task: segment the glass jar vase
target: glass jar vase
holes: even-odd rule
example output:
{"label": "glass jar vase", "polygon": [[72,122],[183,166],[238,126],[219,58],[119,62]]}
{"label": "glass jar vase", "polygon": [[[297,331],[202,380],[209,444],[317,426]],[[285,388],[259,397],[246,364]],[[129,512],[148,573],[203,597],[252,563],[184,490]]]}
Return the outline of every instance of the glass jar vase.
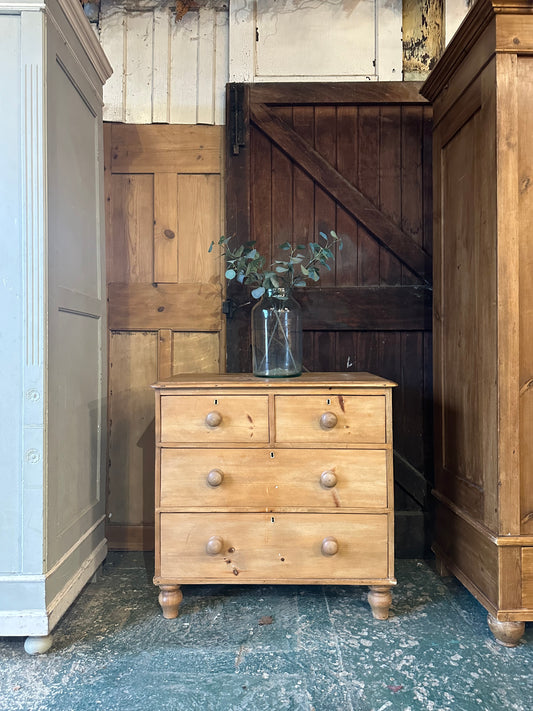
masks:
{"label": "glass jar vase", "polygon": [[294,299],[290,290],[280,287],[266,291],[259,302],[255,304],[251,312],[252,332],[252,349],[253,371],[254,375],[262,377],[289,377],[301,375],[302,369],[302,328],[301,309],[299,303]]}

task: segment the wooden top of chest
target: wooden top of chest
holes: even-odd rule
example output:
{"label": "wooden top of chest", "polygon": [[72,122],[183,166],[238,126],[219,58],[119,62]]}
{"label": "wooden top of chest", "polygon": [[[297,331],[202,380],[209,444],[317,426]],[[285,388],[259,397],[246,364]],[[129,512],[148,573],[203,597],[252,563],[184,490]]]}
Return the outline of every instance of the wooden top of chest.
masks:
{"label": "wooden top of chest", "polygon": [[155,389],[165,390],[179,388],[197,388],[201,389],[226,388],[245,388],[256,387],[276,389],[320,388],[325,389],[340,388],[344,389],[353,388],[388,388],[397,386],[395,382],[366,372],[336,373],[314,373],[305,373],[297,377],[281,378],[263,378],[255,376],[251,373],[232,373],[218,374],[214,373],[200,374],[181,374],[168,379],[159,381],[152,386]]}

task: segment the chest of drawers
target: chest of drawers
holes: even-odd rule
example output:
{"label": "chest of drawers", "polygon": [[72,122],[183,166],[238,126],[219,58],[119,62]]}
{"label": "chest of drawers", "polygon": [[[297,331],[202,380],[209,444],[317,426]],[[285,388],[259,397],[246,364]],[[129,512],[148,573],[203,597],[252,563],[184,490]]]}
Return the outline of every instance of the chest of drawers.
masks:
{"label": "chest of drawers", "polygon": [[176,617],[182,597],[180,585],[190,583],[350,584],[370,586],[369,601],[375,618],[387,618],[394,580],[392,436],[392,389],[394,383],[366,373],[308,373],[294,379],[261,379],[248,374],[184,375],[155,384],[156,410],[156,548],[154,584],[161,586],[159,599],[165,618]]}

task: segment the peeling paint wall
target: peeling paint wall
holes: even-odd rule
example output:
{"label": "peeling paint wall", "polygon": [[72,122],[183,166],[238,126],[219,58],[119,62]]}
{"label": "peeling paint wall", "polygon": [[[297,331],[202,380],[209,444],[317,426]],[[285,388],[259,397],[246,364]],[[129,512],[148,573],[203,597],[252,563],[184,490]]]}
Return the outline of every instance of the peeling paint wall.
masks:
{"label": "peeling paint wall", "polygon": [[101,0],[98,28],[101,43],[114,69],[114,74],[104,87],[104,120],[134,123],[191,123],[222,124],[224,120],[224,88],[227,81],[319,81],[402,80],[401,0],[230,0],[198,0],[196,10],[190,10],[177,22],[174,0]]}
{"label": "peeling paint wall", "polygon": [[189,12],[177,23],[175,19],[175,4],[166,0],[128,0],[118,3],[114,0],[102,0],[99,25],[100,42],[115,71],[104,87],[104,120],[134,123],[224,124],[224,96],[228,73],[228,21],[227,2],[205,2],[199,10]]}
{"label": "peeling paint wall", "polygon": [[380,81],[425,79],[468,10],[472,0],[403,0],[382,0],[209,0],[197,0],[196,6],[177,20],[175,0],[101,0],[98,28],[101,43],[114,69],[114,74],[104,87],[104,120],[143,123],[224,124],[225,111],[225,85],[227,81],[248,82],[275,81]]}
{"label": "peeling paint wall", "polygon": [[425,79],[441,55],[444,47],[444,0],[404,0],[403,5],[403,65],[404,79],[413,80]]}

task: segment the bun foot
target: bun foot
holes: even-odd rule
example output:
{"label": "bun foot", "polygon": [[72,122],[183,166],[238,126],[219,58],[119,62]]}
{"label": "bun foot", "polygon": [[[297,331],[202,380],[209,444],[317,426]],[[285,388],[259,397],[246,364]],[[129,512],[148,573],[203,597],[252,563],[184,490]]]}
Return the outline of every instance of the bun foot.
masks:
{"label": "bun foot", "polygon": [[516,647],[525,631],[525,622],[505,621],[499,621],[489,613],[487,619],[488,625],[497,642],[503,646],[510,647]]}
{"label": "bun foot", "polygon": [[368,594],[368,601],[374,618],[380,620],[384,620],[388,618],[390,608],[392,601],[391,587],[387,586],[370,586]]}
{"label": "bun foot", "polygon": [[161,585],[158,600],[162,609],[163,617],[167,619],[175,619],[178,615],[179,606],[183,598],[183,596],[179,585]]}

